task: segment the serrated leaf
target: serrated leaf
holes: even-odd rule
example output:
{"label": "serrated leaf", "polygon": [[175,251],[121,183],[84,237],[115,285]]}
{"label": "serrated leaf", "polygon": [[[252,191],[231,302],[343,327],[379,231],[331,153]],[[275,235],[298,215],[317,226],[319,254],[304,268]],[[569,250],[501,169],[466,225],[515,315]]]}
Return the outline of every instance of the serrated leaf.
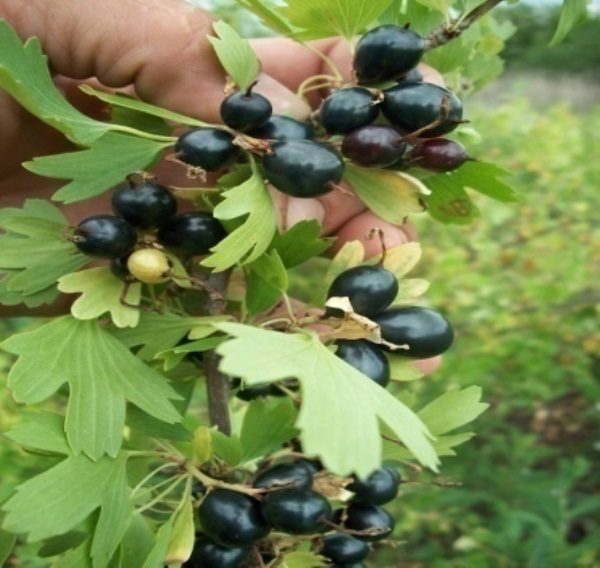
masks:
{"label": "serrated leaf", "polygon": [[405,173],[371,168],[363,168],[349,163],[346,168],[345,179],[368,208],[382,218],[391,223],[401,225],[408,215],[421,213],[425,210],[421,200],[428,191],[419,180]]}
{"label": "serrated leaf", "polygon": [[68,458],[59,464],[19,486],[14,494],[1,508],[7,513],[2,525],[4,529],[17,534],[26,534],[29,541],[34,542],[70,531],[106,502],[106,496],[116,479],[123,475],[126,465],[126,459],[123,455],[116,459],[105,457],[95,462],[82,455]]}
{"label": "serrated leaf", "polygon": [[74,530],[61,535],[56,536],[46,540],[38,550],[37,554],[42,558],[53,557],[74,549],[80,546],[84,542],[86,541],[89,535],[84,532]]}
{"label": "serrated leaf", "polygon": [[413,242],[402,244],[387,250],[384,265],[387,269],[394,273],[398,279],[402,278],[416,266],[420,260],[422,255],[421,243]]}
{"label": "serrated leaf", "polygon": [[550,43],[551,46],[555,45],[563,41],[568,34],[578,25],[587,19],[587,0],[564,0],[562,6],[558,25],[555,33]]}
{"label": "serrated leaf", "polygon": [[417,278],[411,279],[404,279],[399,282],[399,290],[397,295],[392,304],[407,304],[414,303],[419,298],[425,294],[430,287],[430,283],[426,280]]}
{"label": "serrated leaf", "polygon": [[71,305],[71,313],[75,318],[83,320],[96,319],[108,312],[115,326],[120,328],[127,327],[134,327],[138,324],[140,316],[140,310],[133,307],[139,305],[141,298],[141,283],[134,283],[129,286],[126,295],[123,299],[129,305],[124,305],[121,300],[125,284],[113,275],[110,268],[106,266],[86,270],[62,276],[58,282],[58,288],[61,292],[69,294],[81,293],[80,297]]}
{"label": "serrated leaf", "polygon": [[292,35],[293,30],[289,23],[277,13],[266,3],[262,0],[238,0],[238,3],[246,9],[258,16],[265,25],[281,35],[288,36]]}
{"label": "serrated leaf", "polygon": [[48,398],[67,381],[70,388],[65,427],[68,441],[74,453],[84,452],[93,459],[98,459],[106,453],[115,457],[122,445],[122,432],[125,420],[125,404],[127,400],[154,417],[168,423],[180,422],[181,418],[171,401],[180,398],[164,378],[133,355],[116,339],[95,322],[81,321],[68,316],[54,320],[35,330],[14,335],[1,344],[1,349],[20,356],[9,373],[9,385],[17,401],[33,405]]}
{"label": "serrated leaf", "polygon": [[290,22],[294,26],[303,31],[293,35],[305,40],[340,35],[351,40],[356,34],[363,31],[382,14],[389,4],[390,0],[337,0],[333,2],[324,2],[320,0],[286,0],[287,6],[279,10]]}
{"label": "serrated leaf", "polygon": [[251,177],[239,185],[222,193],[224,199],[213,211],[214,216],[221,220],[228,220],[246,217],[243,223],[239,226],[217,245],[211,249],[212,254],[202,261],[202,265],[212,268],[218,273],[239,263],[246,264],[257,260],[268,248],[276,231],[275,213],[273,204],[263,179],[253,161]]}
{"label": "serrated leaf", "polygon": [[[466,442],[474,437],[475,433],[469,432],[452,435],[443,435],[437,437],[433,444],[437,454],[441,457],[449,457],[457,455],[453,448]],[[398,444],[386,440],[384,443],[384,448],[383,452],[385,460],[390,460],[405,461],[413,459],[411,453],[404,447]]]}
{"label": "serrated leaf", "polygon": [[414,413],[393,396],[337,357],[321,343],[316,335],[311,333],[284,334],[231,323],[222,323],[219,328],[235,338],[220,345],[217,351],[222,357],[221,370],[228,375],[240,377],[250,385],[273,382],[291,377],[300,380],[302,392],[302,405],[296,426],[300,431],[304,450],[307,454],[319,456],[327,469],[339,475],[358,474],[362,478],[381,465],[381,443],[379,420],[385,423],[413,453],[420,462],[435,470],[437,466],[437,457],[429,439],[430,435],[426,427]]}
{"label": "serrated leaf", "polygon": [[415,0],[420,4],[426,7],[437,11],[445,15],[453,4],[453,0]]}
{"label": "serrated leaf", "polygon": [[283,555],[282,560],[282,568],[321,568],[328,565],[326,560],[322,557],[311,552],[301,551],[293,551]]}
{"label": "serrated leaf", "polygon": [[469,224],[480,214],[478,209],[462,186],[456,182],[449,174],[443,174],[438,176],[432,176],[426,180],[428,186],[432,191],[431,195],[424,197],[428,213],[435,219],[443,223],[465,224]]}
{"label": "serrated leaf", "polygon": [[243,451],[239,437],[233,436],[229,437],[218,431],[212,431],[212,442],[214,453],[231,467],[235,467],[242,462]]}
{"label": "serrated leaf", "polygon": [[411,360],[392,354],[388,354],[387,356],[390,366],[390,373],[392,380],[402,382],[408,382],[420,379],[424,376],[423,373],[416,368]]}
{"label": "serrated leaf", "polygon": [[186,442],[191,441],[192,433],[180,423],[171,424],[167,424],[149,415],[134,407],[127,408],[126,425],[133,429],[158,439],[165,439]]}
{"label": "serrated leaf", "polygon": [[0,565],[4,566],[6,561],[8,560],[16,544],[17,536],[0,529]]}
{"label": "serrated leaf", "polygon": [[26,448],[65,455],[70,455],[71,451],[66,439],[64,429],[64,418],[59,415],[48,412],[27,412],[23,414],[21,422],[4,435],[14,442]]}
{"label": "serrated leaf", "polygon": [[270,246],[270,250],[276,250],[286,268],[290,268],[298,265],[322,253],[330,247],[334,239],[321,237],[321,226],[319,222],[314,220],[304,220],[297,223],[284,233],[277,233],[274,238]]}
{"label": "serrated leaf", "polygon": [[247,267],[248,268],[246,280],[246,305],[249,315],[253,316],[267,309],[277,302],[288,288],[288,281],[286,269],[276,250],[274,250],[269,253],[266,253]]}
{"label": "serrated leaf", "polygon": [[172,142],[161,142],[120,133],[111,132],[103,136],[86,149],[50,156],[39,157],[23,164],[26,169],[38,175],[51,178],[72,180],[53,195],[53,199],[65,203],[71,203],[87,199],[103,193],[123,181],[128,174],[149,168]]}
{"label": "serrated leaf", "polygon": [[139,112],[135,110],[117,106],[112,106],[110,109],[111,122],[155,135],[158,137],[165,137],[170,135],[172,129],[166,121],[156,116]]}
{"label": "serrated leaf", "polygon": [[226,339],[224,336],[214,336],[208,338],[189,342],[182,345],[177,345],[174,347],[158,353],[155,357],[163,360],[163,367],[165,371],[170,371],[176,367],[191,353],[197,353],[215,349],[221,343]]}
{"label": "serrated leaf", "polygon": [[246,90],[254,83],[261,69],[260,63],[249,42],[243,38],[230,26],[222,21],[214,23],[213,28],[218,37],[208,37],[222,65],[233,82],[237,85],[240,90]]}

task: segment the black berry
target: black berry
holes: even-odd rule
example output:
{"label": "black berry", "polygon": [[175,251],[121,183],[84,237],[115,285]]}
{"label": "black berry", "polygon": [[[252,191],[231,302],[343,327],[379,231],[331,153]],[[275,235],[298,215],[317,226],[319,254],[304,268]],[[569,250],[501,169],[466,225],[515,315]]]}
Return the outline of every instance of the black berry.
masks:
{"label": "black berry", "polygon": [[319,553],[336,564],[345,565],[352,564],[363,561],[369,554],[369,546],[365,542],[355,538],[351,535],[340,533],[333,533],[323,537],[323,547]]}
{"label": "black berry", "polygon": [[418,67],[414,67],[414,68],[400,78],[399,77],[398,82],[422,82],[424,78],[423,74]]}
{"label": "black berry", "polygon": [[345,271],[336,277],[328,290],[328,298],[335,297],[348,297],[356,313],[366,316],[372,316],[382,312],[394,301],[398,292],[398,282],[394,274],[383,267],[375,266],[358,266]]}
{"label": "black berry", "polygon": [[267,122],[257,129],[250,132],[250,135],[256,138],[279,141],[307,139],[308,140],[314,138],[315,134],[313,129],[308,123],[302,122],[286,116],[278,115],[273,115]]}
{"label": "black berry", "polygon": [[370,125],[358,129],[345,136],[342,145],[342,154],[357,164],[366,167],[372,167],[385,168],[397,162],[403,155],[407,147],[401,134],[394,128],[383,125]]}
{"label": "black berry", "polygon": [[320,120],[322,125],[329,134],[346,134],[358,128],[371,124],[379,115],[379,107],[373,95],[369,90],[359,87],[352,87],[337,90],[324,100],[320,113]]}
{"label": "black berry", "polygon": [[115,214],[121,217],[134,226],[144,229],[149,229],[159,226],[175,215],[177,207],[176,200],[167,188],[155,183],[145,182],[141,184],[127,184],[118,188],[112,196],[112,207]]}
{"label": "black berry", "polygon": [[225,546],[242,547],[247,546],[266,536],[269,532],[269,528],[261,512],[260,503],[250,497],[240,493],[223,489],[214,489],[204,498],[198,510],[198,517],[205,533],[214,541],[220,545]]}
{"label": "black berry", "polygon": [[307,198],[314,197],[327,193],[333,189],[335,184],[339,183],[344,173],[344,163],[340,155],[334,150],[326,145],[306,140],[289,140],[273,144],[271,154],[264,157],[263,162],[266,177],[277,189],[291,196]]}
{"label": "black berry", "polygon": [[208,212],[192,212],[178,215],[172,218],[159,229],[158,240],[160,244],[178,253],[188,255],[201,255],[206,254],[225,237],[226,233],[219,221]]}
{"label": "black berry", "polygon": [[125,220],[111,215],[97,215],[88,218],[81,222],[75,230],[73,240],[79,250],[87,255],[100,258],[115,259],[122,257],[130,252],[136,244],[137,236],[135,229]]}
{"label": "black berry", "polygon": [[395,520],[386,510],[374,505],[367,505],[352,503],[346,510],[346,518],[344,524],[346,528],[363,533],[352,535],[361,540],[374,542],[385,539],[392,533],[395,526]]}
{"label": "black berry", "polygon": [[425,44],[423,38],[415,32],[409,29],[393,25],[385,25],[374,29],[365,34],[357,44],[354,62],[354,70],[360,83],[370,83],[384,81],[397,78],[407,73],[418,64],[424,53]]}
{"label": "black berry", "polygon": [[132,280],[133,278],[127,266],[128,256],[112,259],[110,262],[110,269],[113,275],[119,279],[125,282]]}
{"label": "black berry", "polygon": [[414,306],[412,307],[400,307],[392,308],[373,318],[375,322],[380,324],[382,336],[386,341],[399,345],[405,344],[409,345],[409,351],[399,350],[395,353],[418,358],[428,358],[444,353],[452,344],[454,337],[453,329],[447,319],[439,313],[428,308]]}
{"label": "black berry", "polygon": [[216,544],[204,536],[199,536],[195,543],[191,558],[183,566],[187,568],[240,568],[249,557],[250,552],[248,548],[239,548],[223,547]]}
{"label": "black berry", "polygon": [[382,111],[392,125],[411,133],[426,127],[441,119],[440,124],[421,133],[420,137],[430,138],[445,134],[455,129],[462,119],[463,109],[461,101],[450,91],[440,86],[428,83],[404,82],[384,91],[384,99],[382,105]]}
{"label": "black berry", "polygon": [[221,118],[226,125],[235,130],[244,132],[252,130],[261,126],[267,122],[271,117],[272,113],[272,106],[268,99],[261,95],[250,91],[239,91],[230,95],[223,100],[220,109]]}
{"label": "black berry", "polygon": [[275,529],[292,534],[309,534],[326,529],[325,521],[331,518],[332,510],[328,500],[321,494],[308,490],[289,489],[270,492],[266,495],[263,505],[263,513],[269,524]]}
{"label": "black berry", "polygon": [[455,141],[441,138],[433,138],[435,139],[424,140],[415,147],[411,155],[414,164],[425,169],[437,172],[447,172],[455,170],[471,159],[463,145]]}
{"label": "black berry", "polygon": [[372,343],[365,340],[341,340],[337,342],[337,348],[336,355],[381,386],[386,387],[390,380],[390,368],[388,360],[382,350]]}
{"label": "black berry", "polygon": [[346,488],[355,494],[352,502],[357,503],[375,505],[382,505],[391,501],[396,498],[400,483],[400,478],[396,471],[390,468],[382,468],[375,471],[364,480],[356,479]]}
{"label": "black berry", "polygon": [[240,154],[240,150],[233,142],[233,135],[221,129],[211,128],[198,128],[183,134],[177,141],[175,145],[176,156],[183,162],[192,166],[199,167],[207,171],[216,171],[235,161]]}
{"label": "black berry", "polygon": [[289,486],[290,489],[299,489],[303,490],[310,489],[312,485],[313,473],[304,462],[299,461],[291,463],[275,465],[261,473],[255,478],[253,485],[258,488],[269,488],[279,486]]}

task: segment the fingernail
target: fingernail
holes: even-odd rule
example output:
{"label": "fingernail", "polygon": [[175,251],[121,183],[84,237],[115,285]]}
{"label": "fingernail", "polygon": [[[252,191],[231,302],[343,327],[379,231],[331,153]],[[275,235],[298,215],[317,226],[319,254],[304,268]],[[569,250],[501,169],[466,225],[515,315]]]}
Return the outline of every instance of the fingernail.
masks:
{"label": "fingernail", "polygon": [[287,211],[287,228],[289,228],[301,221],[306,220],[316,219],[322,224],[325,217],[325,208],[317,199],[306,199],[290,197],[288,202]]}

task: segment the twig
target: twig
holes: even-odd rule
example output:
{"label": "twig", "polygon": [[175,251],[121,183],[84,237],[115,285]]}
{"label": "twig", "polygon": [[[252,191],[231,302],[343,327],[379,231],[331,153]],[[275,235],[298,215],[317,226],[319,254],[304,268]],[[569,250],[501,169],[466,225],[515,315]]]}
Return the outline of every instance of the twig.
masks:
{"label": "twig", "polygon": [[445,24],[434,30],[426,37],[426,50],[430,50],[441,46],[460,36],[464,32],[479,19],[486,15],[489,11],[496,7],[503,0],[486,0],[484,3],[477,7],[467,14],[448,24]]}

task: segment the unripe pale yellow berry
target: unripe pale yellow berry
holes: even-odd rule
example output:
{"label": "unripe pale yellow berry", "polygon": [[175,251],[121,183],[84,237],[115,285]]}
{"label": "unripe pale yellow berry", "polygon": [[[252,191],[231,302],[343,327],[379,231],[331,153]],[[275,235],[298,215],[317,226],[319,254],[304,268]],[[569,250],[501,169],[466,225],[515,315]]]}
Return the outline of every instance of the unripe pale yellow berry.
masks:
{"label": "unripe pale yellow berry", "polygon": [[158,284],[170,280],[171,264],[168,258],[162,251],[155,249],[149,248],[138,250],[132,253],[127,260],[127,266],[130,272],[138,281],[149,284]]}

